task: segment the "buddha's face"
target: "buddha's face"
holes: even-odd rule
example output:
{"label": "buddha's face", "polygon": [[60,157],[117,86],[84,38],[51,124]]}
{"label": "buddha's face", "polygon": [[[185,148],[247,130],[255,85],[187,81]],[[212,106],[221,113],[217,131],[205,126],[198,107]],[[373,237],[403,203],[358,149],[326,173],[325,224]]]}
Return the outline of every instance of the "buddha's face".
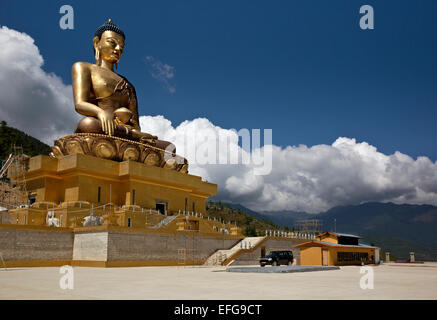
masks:
{"label": "buddha's face", "polygon": [[124,46],[125,45],[123,36],[115,32],[111,31],[104,31],[99,41],[98,37],[94,37],[93,41],[95,50],[99,52],[99,58],[108,62],[115,63],[119,61],[121,57]]}

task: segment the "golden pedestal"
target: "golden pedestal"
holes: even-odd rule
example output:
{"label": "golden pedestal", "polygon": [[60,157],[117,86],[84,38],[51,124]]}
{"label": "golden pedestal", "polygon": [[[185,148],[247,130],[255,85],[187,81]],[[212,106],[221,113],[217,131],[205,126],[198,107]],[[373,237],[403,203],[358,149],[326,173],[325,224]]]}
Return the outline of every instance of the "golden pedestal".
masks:
{"label": "golden pedestal", "polygon": [[174,170],[184,173],[188,173],[188,163],[186,159],[168,151],[158,148],[151,144],[142,143],[117,137],[102,134],[84,133],[75,133],[63,137],[55,141],[52,152],[56,158],[60,159],[67,155],[80,154],[89,155],[104,159],[119,161],[125,161],[129,160],[139,162],[151,166]]}

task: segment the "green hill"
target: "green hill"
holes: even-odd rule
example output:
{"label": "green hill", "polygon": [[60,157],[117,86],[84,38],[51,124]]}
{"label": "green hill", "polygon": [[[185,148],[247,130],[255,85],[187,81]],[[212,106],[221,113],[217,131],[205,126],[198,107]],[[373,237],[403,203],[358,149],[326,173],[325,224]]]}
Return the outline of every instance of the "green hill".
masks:
{"label": "green hill", "polygon": [[35,138],[30,136],[19,130],[8,126],[5,121],[1,121],[0,126],[0,159],[5,160],[12,151],[12,145],[22,146],[24,154],[32,157],[41,154],[48,155],[51,151],[51,147]]}
{"label": "green hill", "polygon": [[273,222],[267,219],[261,219],[253,216],[247,213],[241,209],[232,208],[229,204],[222,204],[219,200],[218,202],[208,201],[207,204],[207,215],[212,218],[216,218],[221,221],[222,219],[226,222],[230,221],[234,224],[236,222],[237,226],[242,228],[244,236],[264,236],[266,230],[286,231],[290,231],[288,227],[282,228]]}

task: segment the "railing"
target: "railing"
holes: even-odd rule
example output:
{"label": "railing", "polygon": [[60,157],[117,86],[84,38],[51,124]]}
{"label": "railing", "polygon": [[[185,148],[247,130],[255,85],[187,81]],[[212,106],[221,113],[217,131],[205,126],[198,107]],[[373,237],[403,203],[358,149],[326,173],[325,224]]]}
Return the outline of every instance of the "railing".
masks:
{"label": "railing", "polygon": [[160,221],[155,225],[148,227],[151,229],[157,229],[168,224],[176,218],[177,218],[177,215],[173,216],[168,216],[162,220]]}
{"label": "railing", "polygon": [[276,237],[290,238],[301,239],[316,240],[316,234],[308,232],[288,232],[272,230],[266,230],[265,232],[265,236]]}
{"label": "railing", "polygon": [[[170,217],[165,213],[165,219],[160,212],[154,209],[135,206],[118,206],[111,203],[95,206],[95,204],[84,201],[65,201],[58,204],[45,202],[41,203],[37,202],[30,206],[30,208],[41,208],[58,211],[64,209],[68,209],[68,213],[79,214],[81,213],[85,215],[88,214],[102,216],[100,215],[110,213],[128,212],[141,213],[146,215],[146,226],[153,229],[159,228],[171,222],[178,216],[195,217],[207,221],[211,228],[220,233],[226,234],[230,234],[230,228],[237,225],[223,219],[212,218],[201,213],[197,212],[174,211]],[[75,227],[83,226],[83,217],[75,217],[73,223]]]}

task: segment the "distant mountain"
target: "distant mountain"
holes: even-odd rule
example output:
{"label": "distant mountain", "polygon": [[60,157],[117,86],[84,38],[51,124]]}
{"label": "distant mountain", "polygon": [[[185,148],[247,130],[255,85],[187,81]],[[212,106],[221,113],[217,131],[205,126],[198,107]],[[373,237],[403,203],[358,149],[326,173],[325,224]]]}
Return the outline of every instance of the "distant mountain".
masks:
{"label": "distant mountain", "polygon": [[314,218],[314,214],[309,214],[304,212],[290,211],[261,211],[262,216],[268,217],[268,218],[276,223],[281,226],[289,226],[289,228],[293,227],[293,226],[297,220],[310,219]]}
{"label": "distant mountain", "polygon": [[366,203],[359,205],[339,206],[318,214],[309,214],[304,212],[286,211],[255,212],[240,205],[230,204],[233,208],[238,208],[259,219],[268,219],[282,227],[287,226],[292,229],[298,219],[322,219],[324,231],[334,231],[355,234],[362,236],[362,242],[379,246],[382,250],[391,252],[393,256],[400,258],[408,258],[410,251],[414,251],[418,260],[437,260],[437,207],[430,205],[399,205],[392,203]]}
{"label": "distant mountain", "polygon": [[0,159],[5,160],[11,152],[14,144],[18,147],[19,146],[23,147],[23,151],[26,155],[31,156],[35,156],[41,154],[48,155],[51,151],[51,147],[35,138],[32,137],[17,129],[7,126],[7,123],[4,121],[0,121]]}
{"label": "distant mountain", "polygon": [[290,211],[261,211],[257,212],[252,210],[245,207],[240,204],[234,204],[225,202],[224,203],[235,209],[239,209],[254,217],[258,219],[265,219],[270,220],[282,227],[288,226],[290,229],[294,226],[296,221],[302,219],[308,219],[316,216],[313,214],[309,214],[304,212]]}

